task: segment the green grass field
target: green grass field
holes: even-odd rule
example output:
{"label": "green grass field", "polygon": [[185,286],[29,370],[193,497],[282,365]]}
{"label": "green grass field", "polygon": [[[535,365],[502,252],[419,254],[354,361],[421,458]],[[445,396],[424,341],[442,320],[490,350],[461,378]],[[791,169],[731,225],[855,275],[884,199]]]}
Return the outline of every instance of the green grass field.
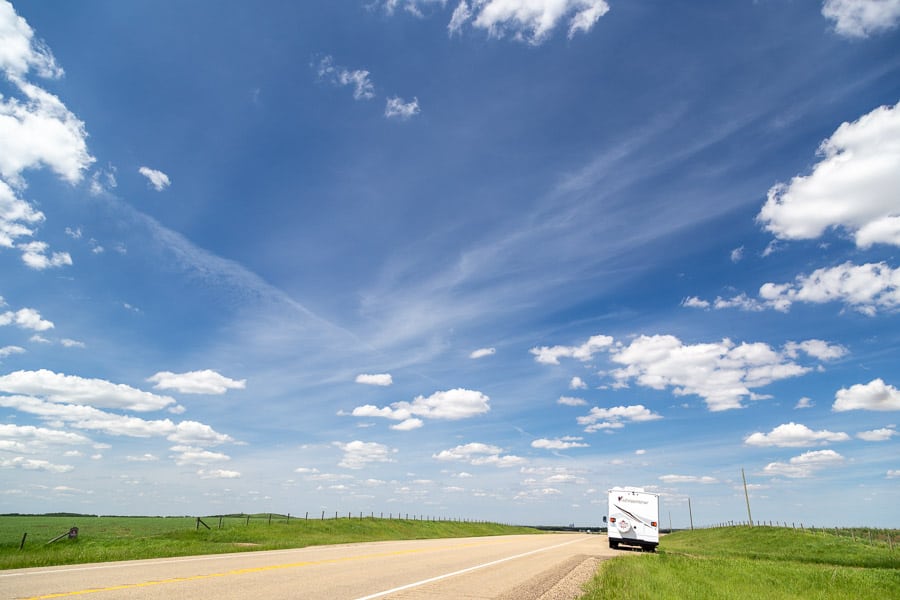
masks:
{"label": "green grass field", "polygon": [[900,598],[900,548],[891,549],[888,541],[880,541],[876,535],[870,543],[867,535],[849,536],[771,527],[735,527],[679,532],[662,537],[657,554],[637,554],[620,556],[604,563],[595,578],[587,585],[584,600],[614,599],[618,600],[647,599],[660,600],[762,598],[769,600],[796,599],[871,599]]}
{"label": "green grass field", "polygon": [[[372,518],[302,519],[263,515],[236,515],[221,518],[204,516],[204,521],[210,528],[198,527],[195,517],[1,516],[0,517],[0,569],[84,563],[289,548],[355,542],[540,533],[534,529],[493,524]],[[51,544],[46,543],[71,527],[79,527],[77,540],[64,539]],[[23,549],[19,546],[25,532],[27,536]]]}

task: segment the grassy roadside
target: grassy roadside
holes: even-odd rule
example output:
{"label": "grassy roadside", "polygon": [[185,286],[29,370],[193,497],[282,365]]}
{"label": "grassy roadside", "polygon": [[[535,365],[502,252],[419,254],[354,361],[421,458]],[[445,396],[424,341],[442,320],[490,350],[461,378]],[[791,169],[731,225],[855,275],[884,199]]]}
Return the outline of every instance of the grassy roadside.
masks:
{"label": "grassy roadside", "polygon": [[640,554],[620,556],[604,563],[595,578],[585,586],[587,593],[581,600],[622,599],[682,600],[687,599],[723,599],[764,597],[768,600],[808,598],[823,599],[869,599],[900,598],[900,548],[891,549],[887,543],[870,544],[847,537],[772,527],[740,528],[736,527],[675,533],[662,538],[658,554]]}
{"label": "grassy roadside", "polygon": [[[294,548],[316,545],[411,539],[424,539],[540,533],[535,529],[492,524],[369,518],[344,518],[320,520],[286,519],[282,515],[270,521],[263,514],[254,517],[238,516],[223,519],[221,525],[217,516],[203,519],[212,529],[197,528],[196,518],[189,517],[4,516],[0,517],[0,570],[4,569],[248,551]],[[52,544],[46,542],[74,526],[79,528],[77,540],[64,539]],[[24,547],[19,549],[24,532],[28,534]]]}

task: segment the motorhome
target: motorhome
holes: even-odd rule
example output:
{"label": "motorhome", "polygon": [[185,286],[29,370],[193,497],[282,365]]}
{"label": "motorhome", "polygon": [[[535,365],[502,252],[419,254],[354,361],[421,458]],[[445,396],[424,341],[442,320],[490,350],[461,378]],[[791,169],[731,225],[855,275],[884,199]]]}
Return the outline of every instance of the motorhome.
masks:
{"label": "motorhome", "polygon": [[608,516],[603,518],[607,523],[607,531],[610,548],[616,549],[621,545],[637,546],[645,551],[654,552],[659,542],[659,494],[648,492],[643,488],[635,487],[614,487],[608,491]]}

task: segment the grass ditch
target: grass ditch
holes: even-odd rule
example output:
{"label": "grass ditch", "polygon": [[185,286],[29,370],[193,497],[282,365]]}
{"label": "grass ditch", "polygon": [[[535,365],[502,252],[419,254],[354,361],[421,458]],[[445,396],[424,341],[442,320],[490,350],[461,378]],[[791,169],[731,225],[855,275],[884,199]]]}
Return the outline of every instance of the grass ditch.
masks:
{"label": "grass ditch", "polygon": [[[541,533],[535,529],[487,523],[371,518],[301,519],[279,516],[271,520],[265,515],[237,515],[224,518],[220,529],[218,517],[203,517],[210,528],[198,527],[195,517],[129,517],[67,516],[0,516],[0,569],[5,569],[251,551],[296,548],[316,545],[413,539],[428,539]],[[77,539],[65,538],[50,545],[46,542],[76,526],[79,530]],[[28,534],[25,543],[21,544],[24,532]]]}
{"label": "grass ditch", "polygon": [[662,537],[657,554],[623,555],[604,562],[594,579],[585,586],[586,593],[581,600],[627,600],[648,599],[659,600],[722,599],[764,597],[768,600],[797,599],[819,599],[824,600],[900,598],[900,549],[894,549],[886,542],[869,543],[859,539],[823,532],[802,531],[773,527],[736,527],[678,532]]}

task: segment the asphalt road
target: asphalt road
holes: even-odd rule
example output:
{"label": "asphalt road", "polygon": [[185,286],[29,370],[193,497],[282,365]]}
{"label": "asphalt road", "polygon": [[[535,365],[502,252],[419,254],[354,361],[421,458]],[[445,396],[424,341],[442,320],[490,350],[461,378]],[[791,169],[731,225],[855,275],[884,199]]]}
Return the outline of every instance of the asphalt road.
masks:
{"label": "asphalt road", "polygon": [[254,598],[283,599],[372,600],[376,598],[536,600],[547,594],[555,584],[587,560],[603,559],[618,553],[609,549],[606,536],[581,534],[532,535],[369,543],[311,547],[293,550],[254,552],[57,567],[0,571],[0,598],[30,599],[79,598],[103,600],[136,599],[163,599],[220,600]]}

